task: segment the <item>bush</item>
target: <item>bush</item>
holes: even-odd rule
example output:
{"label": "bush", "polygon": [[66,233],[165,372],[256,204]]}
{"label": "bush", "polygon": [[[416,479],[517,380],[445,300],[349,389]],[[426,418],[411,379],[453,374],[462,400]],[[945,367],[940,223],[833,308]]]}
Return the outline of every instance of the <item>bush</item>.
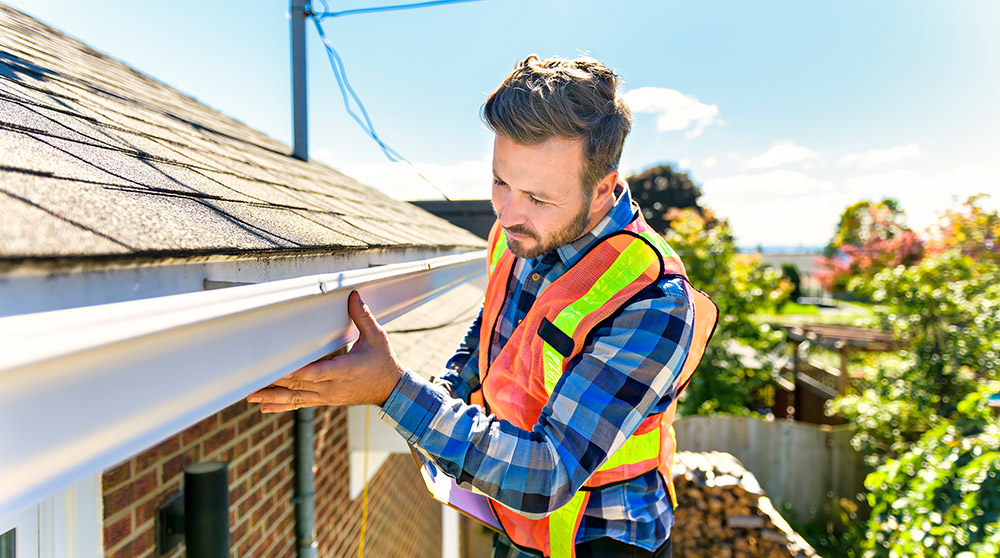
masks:
{"label": "bush", "polygon": [[849,284],[852,290],[871,298],[875,303],[874,310],[882,325],[908,344],[910,348],[888,357],[883,357],[866,370],[867,381],[864,392],[840,398],[830,406],[830,412],[840,413],[859,428],[854,442],[856,448],[871,454],[874,462],[897,457],[942,419],[953,418],[959,401],[975,390],[980,381],[995,378],[1000,358],[1000,271],[996,267],[981,264],[955,249],[927,258],[911,268],[900,266],[880,272],[871,279],[856,278]]}
{"label": "bush", "polygon": [[867,539],[864,544],[865,558],[938,556],[959,558],[992,557],[1000,555],[1000,421],[986,405],[986,397],[1000,389],[1000,383],[994,382],[967,396],[958,406],[956,418],[942,422],[925,434],[916,444],[897,459],[891,459],[866,478],[869,502],[872,508]]}
{"label": "bush", "polygon": [[719,322],[699,367],[679,404],[681,414],[747,414],[758,393],[771,383],[770,369],[760,370],[748,369],[742,365],[736,344],[747,346],[762,354],[771,351],[783,338],[782,333],[766,325],[758,327],[751,317],[755,313],[776,310],[787,299],[791,286],[778,269],[763,265],[757,255],[739,254],[726,221],[708,221],[695,211],[685,210],[671,214],[671,229],[664,235],[683,260],[691,283],[706,292],[719,308]]}

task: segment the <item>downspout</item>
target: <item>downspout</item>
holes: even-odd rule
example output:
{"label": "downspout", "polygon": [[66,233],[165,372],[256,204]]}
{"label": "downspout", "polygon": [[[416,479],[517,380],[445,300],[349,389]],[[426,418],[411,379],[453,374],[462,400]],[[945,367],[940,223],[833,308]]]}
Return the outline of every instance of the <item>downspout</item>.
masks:
{"label": "downspout", "polygon": [[[314,439],[314,408],[295,410],[295,498],[297,557],[302,558],[317,558],[317,544],[315,534],[315,487],[313,469],[315,456]],[[305,26],[308,0],[290,0],[290,24],[292,67],[293,137],[293,157],[303,161],[308,161],[306,45]]]}
{"label": "downspout", "polygon": [[[297,553],[298,558],[317,558],[318,541],[316,540],[315,519],[315,492],[314,469],[315,456],[314,431],[315,408],[296,409],[295,414],[295,434],[294,438],[295,452],[295,493],[293,499],[295,505]],[[346,345],[319,359],[323,360],[348,353]]]}
{"label": "downspout", "polygon": [[315,493],[313,469],[315,452],[314,445],[314,408],[306,408],[295,410],[295,435],[294,439],[295,451],[295,492],[293,500],[295,504],[297,552],[298,558],[316,558],[318,545],[315,535]]}

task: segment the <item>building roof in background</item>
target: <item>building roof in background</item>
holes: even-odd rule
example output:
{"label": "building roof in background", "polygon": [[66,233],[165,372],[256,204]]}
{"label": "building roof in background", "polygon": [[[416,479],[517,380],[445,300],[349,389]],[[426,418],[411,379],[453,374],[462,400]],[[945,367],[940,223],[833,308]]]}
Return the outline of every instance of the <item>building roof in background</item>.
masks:
{"label": "building roof in background", "polygon": [[401,362],[409,369],[426,378],[441,375],[446,363],[454,354],[482,307],[486,289],[486,277],[485,272],[476,279],[464,283],[447,292],[447,303],[435,298],[385,325],[392,345]]}
{"label": "building roof in background", "polygon": [[295,160],[287,146],[7,6],[0,4],[0,175],[0,261],[58,258],[161,256],[180,257],[217,254],[308,253],[390,247],[483,247],[482,240],[409,204],[391,198],[321,163]]}

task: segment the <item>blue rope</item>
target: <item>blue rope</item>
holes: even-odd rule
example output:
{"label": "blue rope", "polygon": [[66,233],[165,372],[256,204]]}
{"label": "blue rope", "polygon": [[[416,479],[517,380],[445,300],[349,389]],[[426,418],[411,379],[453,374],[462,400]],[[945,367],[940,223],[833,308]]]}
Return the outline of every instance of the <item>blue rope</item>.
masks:
{"label": "blue rope", "polygon": [[[309,14],[324,45],[341,93],[346,111],[358,124],[367,135],[376,142],[390,161],[404,163],[411,167],[416,174],[438,192],[448,201],[452,201],[444,192],[420,172],[416,168],[411,162],[394,149],[389,146],[379,137],[369,116],[361,100],[348,81],[345,68],[342,59],[326,36],[317,14]],[[361,113],[361,117],[350,107],[352,98]]]}
{"label": "blue rope", "polygon": [[354,9],[334,12],[326,11],[314,14],[320,19],[324,19],[328,17],[338,17],[342,16],[400,10],[441,5],[472,2],[482,0],[434,0],[430,1],[407,4]]}

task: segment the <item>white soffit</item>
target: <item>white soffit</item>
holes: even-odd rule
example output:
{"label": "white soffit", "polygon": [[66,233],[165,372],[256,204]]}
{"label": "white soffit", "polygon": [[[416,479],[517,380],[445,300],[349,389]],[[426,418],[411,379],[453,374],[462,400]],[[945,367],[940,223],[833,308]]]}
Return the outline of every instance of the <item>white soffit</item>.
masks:
{"label": "white soffit", "polygon": [[420,261],[134,301],[0,318],[0,517],[12,514],[127,458],[223,408],[305,364],[346,344],[357,334],[346,313],[347,296],[357,289],[378,319],[385,322],[485,271],[483,251]]}

